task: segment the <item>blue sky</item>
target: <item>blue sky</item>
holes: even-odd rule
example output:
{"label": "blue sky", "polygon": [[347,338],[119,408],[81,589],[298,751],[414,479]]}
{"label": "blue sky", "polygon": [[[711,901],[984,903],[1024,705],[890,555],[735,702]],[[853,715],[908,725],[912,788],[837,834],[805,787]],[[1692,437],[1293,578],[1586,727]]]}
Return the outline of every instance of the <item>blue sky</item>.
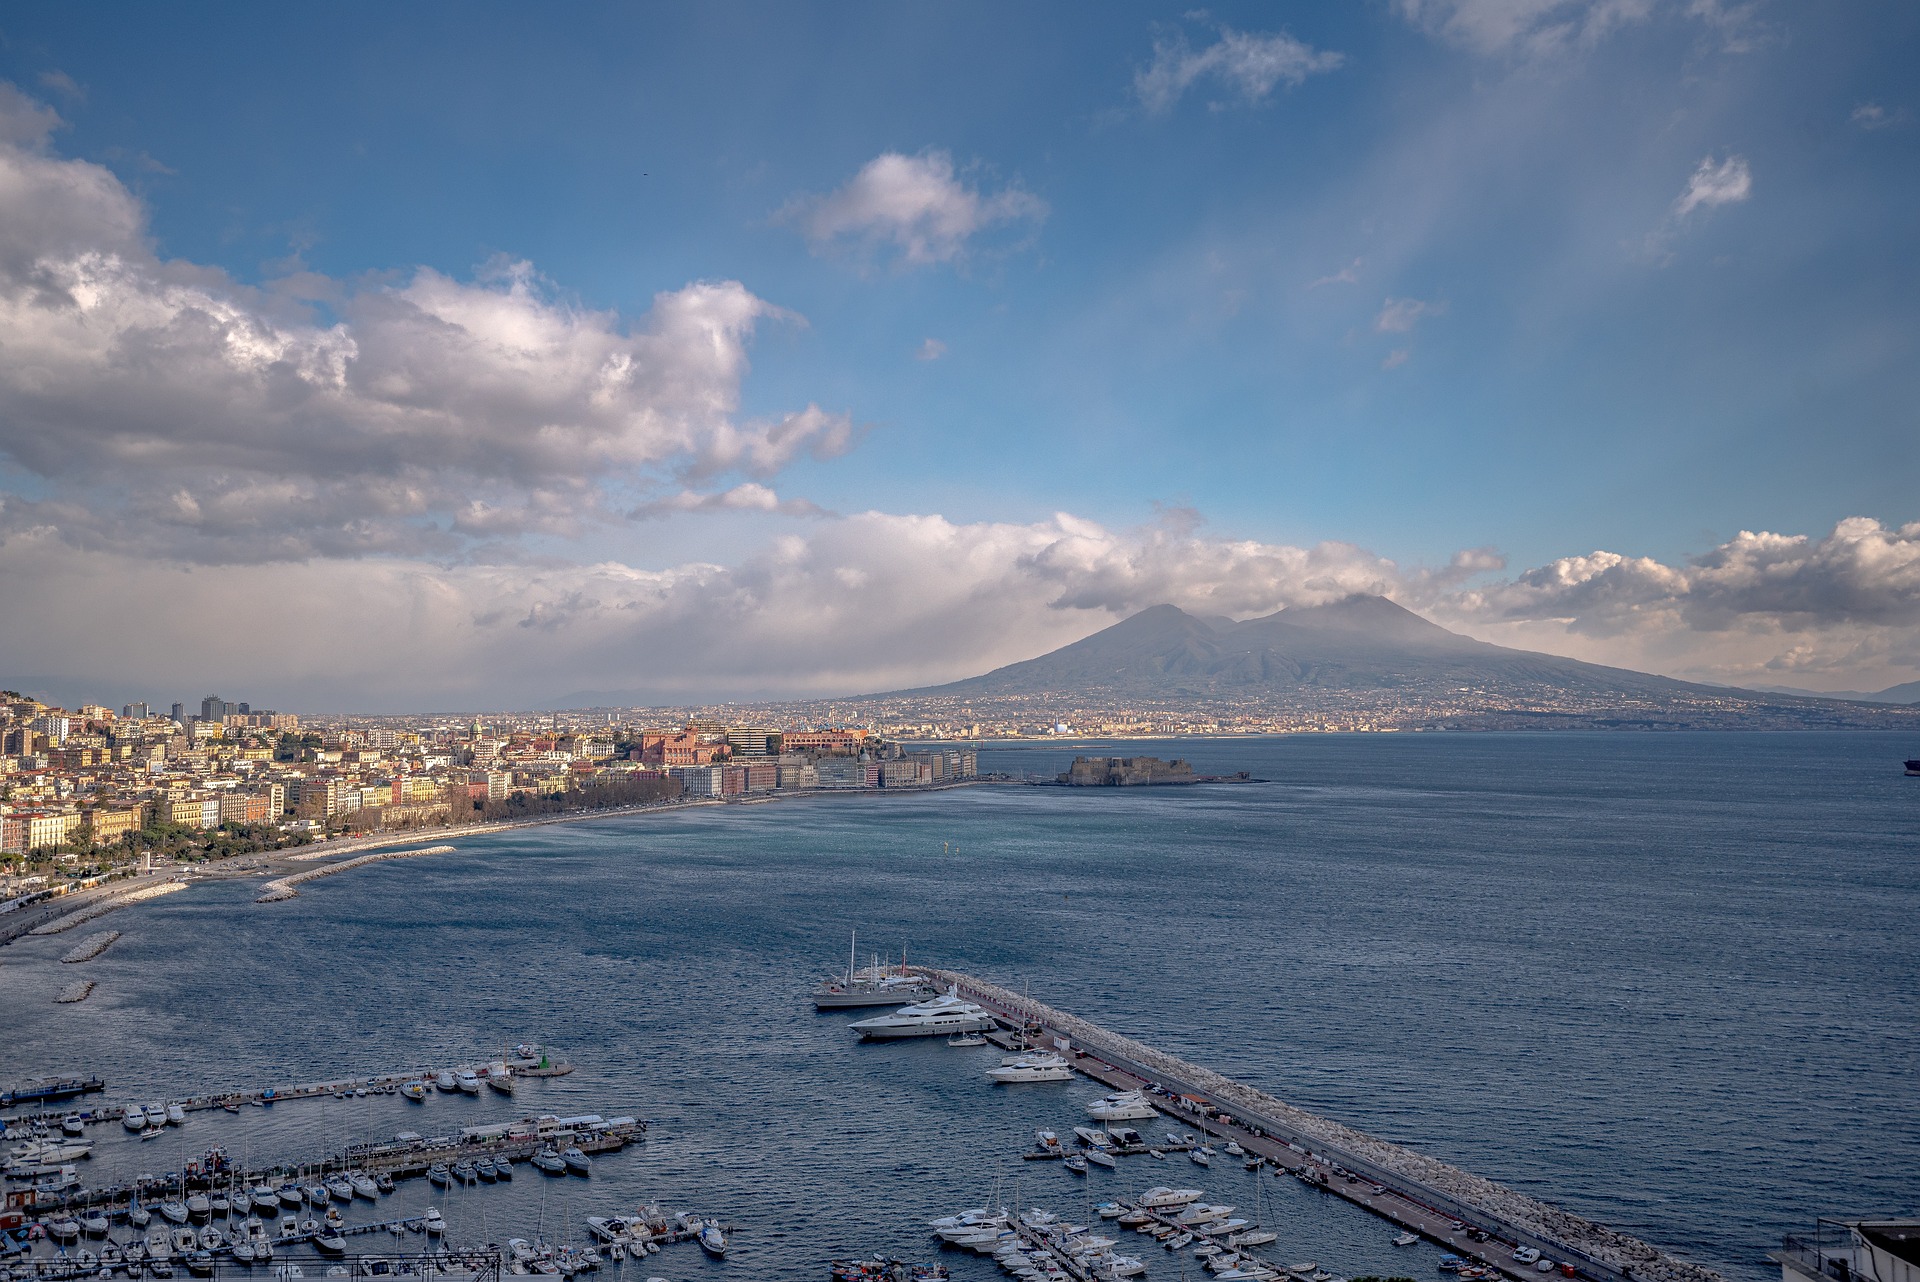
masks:
{"label": "blue sky", "polygon": [[[1850,688],[1913,678],[1920,581],[1917,440],[1920,12],[1908,5],[1631,0],[1405,0],[1333,5],[559,7],[11,7],[0,21],[0,61],[27,175],[11,198],[90,234],[135,267],[114,342],[0,391],[0,557],[91,609],[152,569],[222,582],[185,610],[228,608],[219,592],[358,583],[416,621],[381,644],[448,647],[471,671],[434,697],[621,687],[637,653],[663,693],[774,693],[963,674],[1086,633],[1160,597],[1249,615],[1345,589],[1381,590],[1480,636],[1708,679]],[[516,288],[526,317],[600,316],[540,359],[598,360],[696,282],[738,282],[724,359],[660,358],[608,421],[542,399],[557,369],[506,357],[448,377],[492,392],[473,401],[373,379],[376,314],[403,300],[443,328]],[[347,397],[280,423],[261,366],[218,374],[252,380],[203,407],[127,354],[156,300],[190,276],[225,324],[267,326],[296,346],[347,341]],[[379,655],[312,655],[293,676],[243,649],[132,654],[23,637],[29,678],[152,683],[280,679],[299,698],[369,706],[401,697]],[[899,658],[883,670],[825,663],[856,618]],[[87,262],[85,237],[17,233],[15,261]],[[583,461],[516,453],[551,428]],[[61,205],[95,165],[120,189]],[[423,339],[410,327],[382,360],[412,369]],[[709,637],[754,639],[717,669]],[[20,372],[40,330],[0,343]],[[604,674],[547,686],[553,660]],[[440,303],[420,304],[422,268],[448,283]]]}

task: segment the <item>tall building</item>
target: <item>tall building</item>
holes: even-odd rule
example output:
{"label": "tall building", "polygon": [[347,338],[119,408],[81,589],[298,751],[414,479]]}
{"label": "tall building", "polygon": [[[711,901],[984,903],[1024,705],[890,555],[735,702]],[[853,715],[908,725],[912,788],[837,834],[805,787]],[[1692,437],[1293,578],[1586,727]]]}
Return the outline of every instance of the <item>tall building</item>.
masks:
{"label": "tall building", "polygon": [[150,706],[145,702],[134,702],[124,706],[122,712],[123,718],[144,720],[151,715]]}

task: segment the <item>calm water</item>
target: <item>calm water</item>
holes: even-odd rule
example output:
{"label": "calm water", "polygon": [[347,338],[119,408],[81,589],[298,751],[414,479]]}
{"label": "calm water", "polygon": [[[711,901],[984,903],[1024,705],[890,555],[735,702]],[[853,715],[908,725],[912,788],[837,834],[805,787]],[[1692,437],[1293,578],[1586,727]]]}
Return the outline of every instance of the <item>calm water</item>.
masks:
{"label": "calm water", "polygon": [[[803,996],[817,974],[843,963],[850,927],[869,945],[975,971],[1349,1122],[1533,1192],[1748,1280],[1766,1277],[1763,1252],[1816,1215],[1920,1206],[1920,785],[1898,769],[1918,745],[1885,735],[1364,736],[1125,746],[1270,778],[1267,786],[1116,792],[982,787],[917,797],[841,798],[558,826],[461,841],[458,855],[382,864],[312,885],[290,903],[255,907],[252,883],[202,887],[115,914],[124,939],[84,967],[54,963],[83,931],[0,949],[0,1081],[61,1069],[100,1071],[117,1101],[464,1061],[525,1038],[556,1045],[580,1065],[573,1077],[526,1085],[520,1098],[328,1101],[209,1115],[144,1146],[103,1127],[91,1175],[171,1169],[212,1143],[275,1161],[406,1128],[432,1132],[531,1110],[636,1113],[656,1123],[647,1143],[601,1161],[592,1180],[543,1180],[526,1168],[509,1188],[401,1193],[409,1210],[437,1199],[462,1237],[579,1233],[579,1219],[652,1195],[670,1207],[721,1210],[741,1226],[733,1259],[713,1267],[688,1248],[644,1266],[645,1274],[818,1278],[826,1257],[884,1249],[928,1257],[921,1220],[996,1197],[1069,1210],[1156,1182],[1191,1183],[1272,1220],[1287,1259],[1313,1258],[1340,1272],[1432,1272],[1433,1250],[1394,1252],[1383,1223],[1286,1182],[1139,1158],[1084,1179],[1016,1158],[1036,1127],[1075,1124],[1091,1085],[991,1089],[981,1076],[994,1054],[929,1045],[855,1046],[841,1016],[815,1016]],[[1074,745],[983,753],[988,768],[1062,769]],[[89,1002],[56,1007],[53,992],[82,974],[100,982]],[[1181,1268],[1147,1239],[1136,1239],[1159,1278]],[[958,1278],[1002,1277],[989,1263],[952,1256]]]}

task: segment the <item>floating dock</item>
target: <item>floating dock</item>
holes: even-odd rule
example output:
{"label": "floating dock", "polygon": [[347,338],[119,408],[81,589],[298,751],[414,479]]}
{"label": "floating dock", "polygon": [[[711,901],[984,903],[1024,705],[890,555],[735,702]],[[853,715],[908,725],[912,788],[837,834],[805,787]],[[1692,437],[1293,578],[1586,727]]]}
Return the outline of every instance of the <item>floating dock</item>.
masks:
{"label": "floating dock", "polygon": [[[1220,1139],[1237,1141],[1247,1152],[1460,1254],[1517,1277],[1536,1277],[1497,1248],[1532,1248],[1589,1282],[1727,1282],[1717,1271],[1671,1256],[1642,1241],[1443,1162],[1292,1106],[1277,1098],[989,982],[956,972],[916,965],[910,969],[992,1011],[1007,1024],[1064,1052],[1079,1072],[1115,1090],[1142,1090],[1150,1104],[1179,1123]],[[1488,1242],[1476,1241],[1471,1230],[1486,1235]]]}

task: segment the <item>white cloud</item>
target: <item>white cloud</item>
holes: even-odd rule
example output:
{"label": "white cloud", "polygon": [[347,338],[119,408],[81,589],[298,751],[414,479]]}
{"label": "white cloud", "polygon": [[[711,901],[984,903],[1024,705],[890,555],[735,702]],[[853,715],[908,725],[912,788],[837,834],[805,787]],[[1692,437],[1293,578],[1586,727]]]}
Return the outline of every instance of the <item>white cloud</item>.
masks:
{"label": "white cloud", "polygon": [[1395,0],[1395,8],[1408,20],[1434,36],[1481,54],[1516,54],[1526,57],[1548,56],[1594,46],[1621,28],[1644,24],[1664,14],[1714,30],[1728,52],[1745,52],[1754,45],[1756,28],[1752,5],[1728,0]]}
{"label": "white cloud", "polygon": [[[50,151],[54,113],[0,84],[0,400],[0,455],[64,496],[94,509],[101,538],[157,533],[172,551],[215,559],[433,547],[481,528],[453,515],[485,511],[489,529],[570,528],[597,518],[608,494],[669,475],[703,479],[737,472],[763,481],[803,454],[825,458],[848,449],[856,436],[850,418],[815,407],[744,421],[737,413],[750,339],[761,322],[796,319],[733,281],[699,282],[657,295],[648,311],[632,321],[564,299],[525,262],[498,261],[467,282],[422,267],[395,283],[351,285],[306,275],[287,290],[249,288],[215,270],[155,254],[141,205],[107,169]],[[326,298],[332,315],[320,320],[299,299]]]}
{"label": "white cloud", "polygon": [[1334,284],[1357,284],[1359,279],[1359,271],[1364,262],[1363,258],[1355,258],[1350,264],[1336,272],[1316,279],[1309,283],[1307,289],[1315,289]]}
{"label": "white cloud", "polygon": [[1389,298],[1384,299],[1380,312],[1376,315],[1373,326],[1376,333],[1408,333],[1423,319],[1445,315],[1449,305],[1443,300],[1430,301],[1411,298]]}
{"label": "white cloud", "polygon": [[1146,110],[1156,113],[1169,111],[1191,87],[1204,80],[1214,81],[1249,105],[1266,99],[1281,82],[1296,86],[1312,74],[1334,70],[1343,64],[1345,56],[1338,52],[1317,50],[1283,31],[1265,34],[1238,31],[1222,26],[1217,41],[1199,50],[1192,48],[1183,32],[1155,40],[1152,63],[1136,72],[1134,90]]}
{"label": "white cloud", "polygon": [[631,519],[642,520],[689,512],[748,512],[812,517],[833,515],[807,499],[783,499],[770,487],[754,482],[746,482],[726,490],[706,493],[684,490],[670,496],[641,504],[628,513]]}
{"label": "white cloud", "polygon": [[1381,370],[1392,370],[1405,363],[1410,357],[1410,349],[1400,348],[1391,350],[1381,363]]}
{"label": "white cloud", "polygon": [[1047,218],[1047,203],[1014,184],[989,194],[959,178],[949,152],[930,150],[911,156],[889,151],[871,160],[843,187],[826,195],[797,197],[780,212],[780,219],[796,223],[818,253],[851,241],[872,251],[887,245],[898,251],[902,261],[915,266],[949,262],[962,256],[976,236],[1006,225],[1037,224]]}
{"label": "white cloud", "polygon": [[947,345],[940,340],[930,337],[925,339],[922,345],[916,353],[916,359],[923,362],[940,360],[946,353]]}
{"label": "white cloud", "polygon": [[1752,190],[1752,176],[1747,160],[1740,155],[1729,155],[1719,162],[1710,156],[1703,159],[1690,177],[1686,187],[1674,203],[1673,212],[1676,219],[1685,219],[1696,210],[1743,202],[1750,198]]}

